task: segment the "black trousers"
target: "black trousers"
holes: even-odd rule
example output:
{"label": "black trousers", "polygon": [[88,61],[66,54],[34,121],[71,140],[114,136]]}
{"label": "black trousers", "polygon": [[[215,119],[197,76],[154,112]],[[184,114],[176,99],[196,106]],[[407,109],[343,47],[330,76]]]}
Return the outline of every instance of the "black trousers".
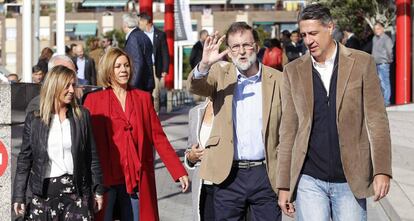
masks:
{"label": "black trousers", "polygon": [[265,164],[258,166],[244,169],[233,167],[228,178],[221,184],[215,185],[214,202],[216,221],[243,221],[248,207],[249,209],[249,216],[251,221],[281,221],[282,217],[281,211],[277,203],[277,197],[271,186],[266,170]]}
{"label": "black trousers", "polygon": [[214,202],[214,186],[212,185],[208,185],[202,184],[200,196],[200,215],[201,221],[215,221]]}

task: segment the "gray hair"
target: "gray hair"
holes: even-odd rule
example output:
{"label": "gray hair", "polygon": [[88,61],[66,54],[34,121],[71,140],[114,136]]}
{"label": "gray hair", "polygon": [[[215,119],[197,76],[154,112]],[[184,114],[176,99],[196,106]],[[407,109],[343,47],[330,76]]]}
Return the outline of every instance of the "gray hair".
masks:
{"label": "gray hair", "polygon": [[64,60],[71,63],[76,67],[73,62],[71,58],[65,55],[55,55],[53,56],[52,56],[48,63],[48,71],[51,71],[52,68],[55,67],[55,62],[58,60]]}
{"label": "gray hair", "polygon": [[323,25],[327,25],[333,21],[329,8],[323,5],[318,3],[314,3],[307,6],[299,13],[298,18],[298,22],[305,20],[319,20]]}
{"label": "gray hair", "polygon": [[134,28],[138,26],[138,21],[137,17],[131,14],[125,14],[122,16],[123,22],[126,26],[127,25],[128,28]]}

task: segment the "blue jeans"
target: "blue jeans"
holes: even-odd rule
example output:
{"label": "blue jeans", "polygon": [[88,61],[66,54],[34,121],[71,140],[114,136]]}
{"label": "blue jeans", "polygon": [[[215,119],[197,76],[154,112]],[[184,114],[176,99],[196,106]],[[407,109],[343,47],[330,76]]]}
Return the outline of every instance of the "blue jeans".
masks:
{"label": "blue jeans", "polygon": [[133,193],[135,194],[130,194],[130,201],[132,206],[133,214],[133,220],[135,221],[139,221],[139,200],[138,193]]}
{"label": "blue jeans", "polygon": [[384,63],[380,64],[377,64],[377,70],[381,85],[382,93],[384,98],[384,102],[385,106],[389,106],[390,104],[391,91],[390,78],[390,64]]}
{"label": "blue jeans", "polygon": [[302,174],[299,179],[296,200],[296,221],[330,221],[332,217],[332,221],[367,221],[366,203],[366,199],[356,199],[349,187],[348,183],[332,183],[320,180],[307,175]]}

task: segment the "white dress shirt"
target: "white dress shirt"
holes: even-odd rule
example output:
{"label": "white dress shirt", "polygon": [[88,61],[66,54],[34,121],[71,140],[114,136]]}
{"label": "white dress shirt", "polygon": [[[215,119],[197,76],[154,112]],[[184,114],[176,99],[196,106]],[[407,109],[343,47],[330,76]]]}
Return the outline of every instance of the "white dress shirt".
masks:
{"label": "white dress shirt", "polygon": [[324,63],[318,63],[311,55],[312,63],[313,67],[319,72],[320,76],[319,76],[321,79],[326,90],[327,94],[328,97],[329,95],[330,83],[333,72],[334,65],[337,52],[337,44],[335,41],[335,50],[331,57],[327,59]]}
{"label": "white dress shirt", "polygon": [[76,64],[78,69],[77,72],[77,78],[81,79],[85,79],[85,61],[86,63],[85,57],[81,58],[79,56],[76,60]]}
{"label": "white dress shirt", "polygon": [[71,150],[72,145],[71,138],[71,130],[70,123],[68,119],[66,119],[61,123],[59,117],[56,113],[52,119],[51,126],[49,132],[47,151],[49,158],[48,166],[46,172],[46,177],[58,177],[62,175],[67,174],[73,175],[73,160]]}
{"label": "white dress shirt", "polygon": [[[148,37],[151,41],[151,42],[154,47],[154,26],[152,26],[149,32],[144,31],[144,32]],[[154,65],[155,61],[154,53],[152,53],[152,59]]]}

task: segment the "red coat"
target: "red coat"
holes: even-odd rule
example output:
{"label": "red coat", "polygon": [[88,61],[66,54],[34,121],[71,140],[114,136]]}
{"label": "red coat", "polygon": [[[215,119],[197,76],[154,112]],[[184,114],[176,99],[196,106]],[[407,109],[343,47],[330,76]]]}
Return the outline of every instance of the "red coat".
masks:
{"label": "red coat", "polygon": [[[156,188],[154,166],[154,159],[152,146],[154,146],[172,177],[176,181],[181,177],[188,174],[185,170],[163,131],[159,120],[153,107],[150,94],[137,89],[128,90],[128,96],[131,96],[132,106],[136,115],[130,123],[137,132],[138,141],[135,147],[138,154],[139,163],[140,167],[139,172],[139,189],[140,209],[139,207],[140,220],[150,221],[154,220],[159,221]],[[115,181],[110,176],[112,170],[111,165],[115,165],[108,162],[113,161],[113,157],[107,149],[114,146],[115,143],[122,142],[109,137],[108,134],[111,134],[110,115],[111,89],[108,89],[92,93],[87,96],[84,104],[89,110],[91,114],[94,135],[103,173],[104,181],[104,185],[113,185]],[[116,160],[120,160],[119,156]]]}

